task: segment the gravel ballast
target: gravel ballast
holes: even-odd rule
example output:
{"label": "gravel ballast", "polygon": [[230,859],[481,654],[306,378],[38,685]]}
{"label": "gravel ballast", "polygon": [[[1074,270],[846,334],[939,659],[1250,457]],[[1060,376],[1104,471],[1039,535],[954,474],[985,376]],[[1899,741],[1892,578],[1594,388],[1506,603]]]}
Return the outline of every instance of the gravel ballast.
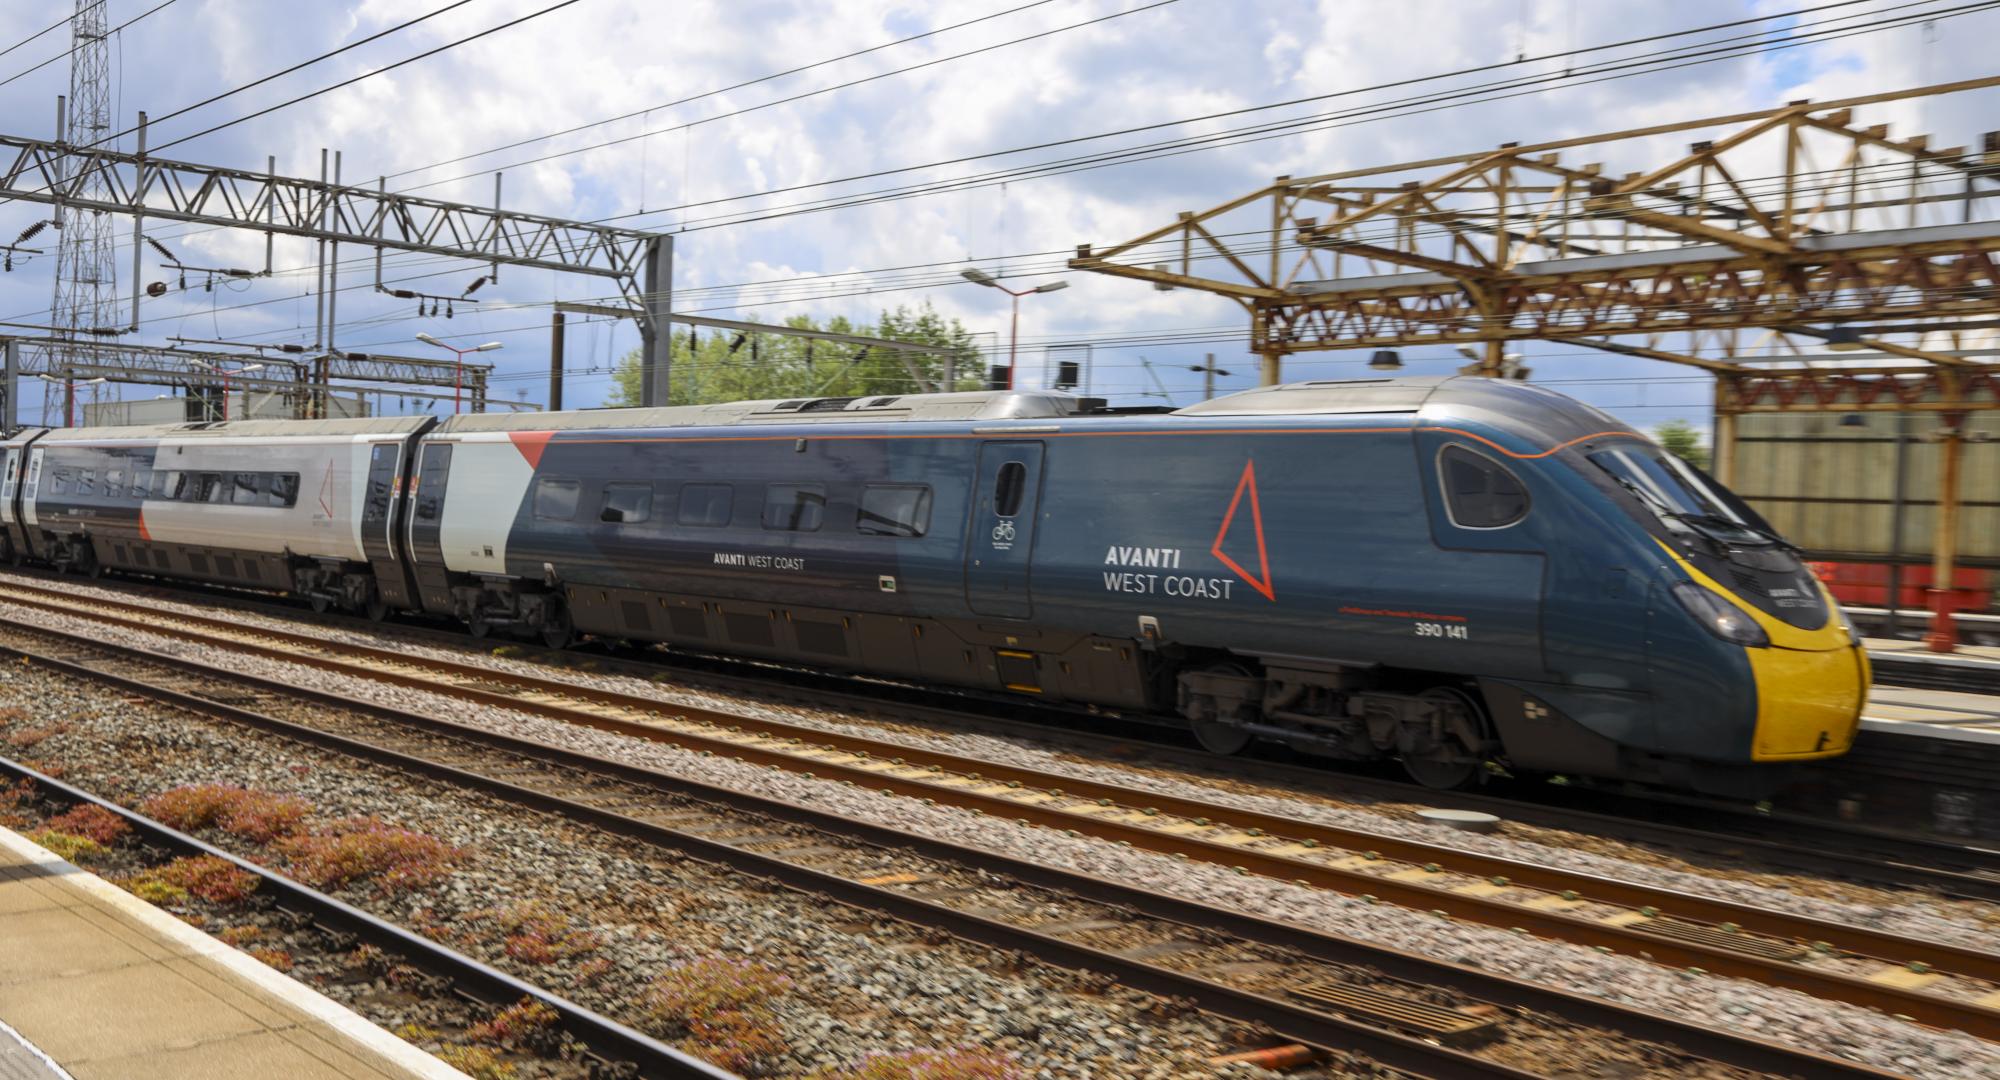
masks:
{"label": "gravel ballast", "polygon": [[[965,1046],[1015,1055],[1023,1076],[1164,1078],[1215,1073],[1208,1058],[1241,1047],[1221,1024],[1199,1015],[1155,1016],[1153,999],[1119,988],[1100,994],[1071,992],[1064,971],[1035,967],[1016,972],[1010,963],[958,942],[928,943],[914,929],[748,879],[495,800],[179,713],[124,702],[94,687],[16,664],[0,669],[0,705],[23,709],[34,727],[67,727],[7,754],[61,767],[67,781],[129,806],[170,787],[219,781],[300,796],[326,819],[368,815],[429,832],[468,852],[466,862],[438,886],[392,897],[365,886],[336,890],[336,895],[638,1027],[650,1027],[638,1009],[655,977],[676,965],[704,959],[753,960],[789,976],[793,987],[769,1001],[789,1049],[762,1075],[799,1077],[814,1069],[844,1069],[874,1052]],[[542,964],[518,960],[499,913],[525,911],[530,904],[552,911],[593,946]],[[433,1019],[420,1009],[371,1000],[356,1006],[391,1030]],[[1242,1068],[1236,1076],[1274,1075]]]}
{"label": "gravel ballast", "polygon": [[1868,1012],[1749,982],[1675,971],[1638,961],[1358,900],[1037,829],[1020,828],[993,818],[669,748],[660,745],[293,665],[177,643],[157,634],[107,632],[99,623],[6,608],[32,621],[209,660],[239,670],[451,719],[859,817],[1264,915],[1490,969],[1925,1077],[2000,1076],[2000,1049],[1969,1037],[1940,1033]]}

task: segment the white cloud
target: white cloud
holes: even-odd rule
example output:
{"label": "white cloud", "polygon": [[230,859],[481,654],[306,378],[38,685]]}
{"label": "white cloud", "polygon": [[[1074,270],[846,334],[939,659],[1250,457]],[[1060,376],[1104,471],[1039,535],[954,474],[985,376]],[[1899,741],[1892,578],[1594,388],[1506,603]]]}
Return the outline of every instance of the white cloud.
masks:
{"label": "white cloud", "polygon": [[[1324,0],[1313,10],[1291,0],[1183,2],[681,131],[506,171],[507,205],[565,217],[605,217],[1369,85],[1587,45],[1742,17],[1772,4],[1697,0],[1672,5],[1541,0]],[[1995,15],[1949,21],[1928,46],[1917,29],[1383,122],[1363,123],[1211,152],[918,199],[685,233],[676,252],[679,288],[1049,251],[1034,263],[1054,268],[1077,242],[1113,243],[1263,185],[1275,174],[1306,174],[1768,106],[1797,96],[1824,98],[1988,72]],[[313,174],[320,146],[339,147],[350,184],[654,105],[1002,9],[1007,0],[803,2],[799,0],[586,0],[562,11],[173,150],[176,155],[255,168],[273,153],[284,171]],[[122,102],[160,113],[411,18],[418,9],[392,0],[296,5],[186,0],[124,34]],[[1139,6],[1143,0],[1060,0],[922,41],[394,182],[421,183],[706,117]],[[1226,300],[1090,275],[1070,275],[1072,289],[1023,302],[1023,335],[1039,342],[1094,333],[1242,324],[1242,311]],[[547,0],[483,0],[160,128],[158,143],[546,7]],[[211,335],[309,340],[312,302],[296,299],[311,274],[258,282],[244,296],[178,292],[147,307]],[[885,304],[926,300],[978,330],[1006,330],[1006,296],[957,283],[941,288],[744,309],[769,320],[797,312],[869,319]],[[471,311],[436,329],[501,336],[503,370],[543,365],[545,307]],[[417,330],[412,304],[358,292],[342,295],[343,343],[391,348]],[[1257,368],[1236,343],[1097,353],[1101,384],[1141,386],[1140,353],[1182,369],[1212,350],[1244,386]],[[609,282],[506,269],[492,295],[501,304],[609,294]],[[62,64],[5,88],[18,131],[43,134]],[[1102,148],[1096,144],[858,181],[835,191],[862,192]],[[263,265],[261,236],[210,232],[170,243],[229,265]],[[46,308],[51,260],[0,279],[0,315]],[[1700,383],[1661,383],[1629,418],[1651,424],[1684,402],[1691,417],[1706,406]],[[450,269],[425,286],[454,295],[483,269],[391,256],[390,276]],[[831,194],[816,190],[641,219],[648,225]],[[24,37],[47,12],[27,4],[0,12],[0,43]],[[1977,136],[1977,115],[1894,116],[1951,130],[1945,144]],[[1424,89],[1407,87],[1298,107],[1293,115],[1389,101]],[[492,198],[489,174],[424,190],[480,203]],[[1461,80],[1463,84],[1562,70],[1564,61],[1536,60]],[[1613,408],[1637,404],[1630,387],[1574,387]],[[1127,137],[1132,143],[1249,123],[1266,115]],[[343,285],[372,279],[365,253],[344,250]],[[1638,164],[1678,150],[1680,135],[1628,151]],[[280,268],[310,263],[308,244],[278,243]],[[23,226],[38,210],[16,207],[0,217],[0,233]],[[209,316],[209,307],[271,297],[285,302]],[[570,400],[592,403],[606,383],[584,380]],[[114,23],[140,11],[137,0],[111,0]],[[1616,359],[1605,370],[1627,375],[1657,368]],[[1580,363],[1552,361],[1537,372],[1581,371]],[[1339,366],[1300,362],[1302,374],[1342,371]],[[730,302],[705,294],[688,307]]]}

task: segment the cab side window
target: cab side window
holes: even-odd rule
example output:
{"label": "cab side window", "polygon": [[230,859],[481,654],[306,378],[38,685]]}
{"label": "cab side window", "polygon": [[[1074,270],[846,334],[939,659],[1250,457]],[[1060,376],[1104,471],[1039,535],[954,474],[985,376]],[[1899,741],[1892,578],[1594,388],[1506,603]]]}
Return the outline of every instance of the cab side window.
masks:
{"label": "cab side window", "polygon": [[1494,459],[1461,446],[1449,446],[1440,452],[1438,466],[1445,504],[1452,523],[1465,529],[1494,529],[1508,527],[1521,521],[1528,513],[1530,501],[1525,487],[1511,471]]}

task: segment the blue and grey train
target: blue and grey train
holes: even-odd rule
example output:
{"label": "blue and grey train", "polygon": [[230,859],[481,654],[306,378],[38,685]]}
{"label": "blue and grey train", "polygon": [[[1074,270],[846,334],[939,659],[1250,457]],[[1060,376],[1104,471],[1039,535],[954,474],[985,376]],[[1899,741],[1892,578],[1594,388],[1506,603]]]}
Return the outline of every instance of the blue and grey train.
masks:
{"label": "blue and grey train", "polygon": [[1497,770],[1621,779],[1741,794],[1767,786],[1784,765],[1841,755],[1852,745],[1870,673],[1856,633],[1792,546],[1728,490],[1606,414],[1531,384],[1465,377],[1298,383],[1252,390],[1173,411],[1108,409],[1097,400],[1041,391],[821,398],[638,410],[333,421],[256,421],[25,431],[5,443],[0,503],[7,555],[89,573],[112,571],[258,587],[378,617],[401,610],[460,619],[474,634],[521,633],[561,646],[580,633],[1119,711],[1180,717],[1209,749],[1232,753],[1261,738],[1344,759],[1395,759],[1426,785],[1460,786]]}

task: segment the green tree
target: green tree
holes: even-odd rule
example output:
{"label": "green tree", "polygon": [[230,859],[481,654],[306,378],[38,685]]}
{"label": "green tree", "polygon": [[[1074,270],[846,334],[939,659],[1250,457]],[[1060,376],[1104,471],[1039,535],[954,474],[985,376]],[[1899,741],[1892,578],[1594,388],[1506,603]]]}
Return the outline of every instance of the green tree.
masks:
{"label": "green tree", "polygon": [[[908,394],[932,387],[960,390],[973,389],[982,384],[981,358],[970,334],[957,319],[944,319],[927,302],[915,310],[902,306],[883,313],[878,325],[854,324],[840,317],[821,324],[801,315],[786,320],[783,326],[920,343],[940,348],[943,353],[911,353],[771,334],[724,331],[676,331],[672,336],[669,403],[679,405],[776,398]],[[630,407],[640,404],[640,353],[636,349],[619,361],[607,406]],[[955,385],[943,387],[949,353]]]}
{"label": "green tree", "polygon": [[1710,460],[1710,451],[1702,442],[1700,432],[1685,419],[1675,419],[1657,425],[1653,432],[1654,439],[1670,453],[1704,470],[1708,468]]}

